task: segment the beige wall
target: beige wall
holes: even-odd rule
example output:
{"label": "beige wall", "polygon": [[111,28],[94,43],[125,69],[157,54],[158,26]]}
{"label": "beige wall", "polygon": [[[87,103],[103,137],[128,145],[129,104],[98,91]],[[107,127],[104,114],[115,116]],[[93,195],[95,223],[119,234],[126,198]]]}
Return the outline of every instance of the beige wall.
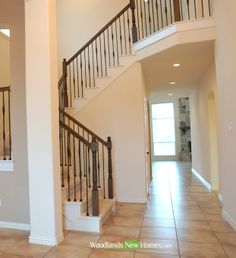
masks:
{"label": "beige wall", "polygon": [[91,38],[108,22],[121,10],[129,3],[129,0],[85,0],[57,0],[57,19],[58,41],[58,54],[59,68],[61,71],[61,62],[63,58],[70,58],[74,54]]}
{"label": "beige wall", "polygon": [[236,34],[234,29],[234,24],[236,24],[236,0],[231,0],[225,1],[219,0],[215,0],[215,8],[214,12],[216,23],[216,30],[217,36],[215,53],[216,61],[217,87],[218,92],[219,116],[219,136],[220,158],[220,166],[221,190],[223,197],[223,205],[224,209],[234,222],[235,229],[236,227],[236,209],[234,196],[236,196],[236,186],[235,188],[236,175],[235,171],[236,165],[236,160],[235,156],[236,150],[236,103],[235,98],[236,94],[235,79],[236,55]]}
{"label": "beige wall", "polygon": [[26,122],[25,91],[25,64],[24,21],[24,0],[0,0],[0,23],[8,24],[11,29],[11,47],[10,51],[11,59],[11,66],[10,71],[11,75],[12,95],[12,136],[15,173],[9,173],[0,172],[0,197],[2,200],[2,207],[0,207],[0,221],[7,221],[21,223],[28,223],[29,221],[28,187],[27,158]]}
{"label": "beige wall", "polygon": [[0,71],[0,87],[2,86],[6,86],[10,84],[10,39],[0,32]]}
{"label": "beige wall", "polygon": [[[216,122],[213,117],[210,117],[209,102],[211,97],[215,95],[216,97],[216,84],[215,65],[213,60],[198,84],[195,88],[190,96],[191,127],[192,153],[192,168],[202,176],[208,183],[212,184],[214,179],[211,172],[213,168],[211,164],[211,152],[215,150],[210,149],[212,145],[211,140],[212,131],[217,128]],[[216,164],[219,161],[215,160]]]}
{"label": "beige wall", "polygon": [[113,155],[114,177],[116,197],[118,201],[135,202],[146,202],[145,167],[145,140],[144,117],[144,102],[145,92],[140,63],[136,63],[130,68],[114,82],[94,99],[77,114],[78,120],[83,123],[104,138],[111,135],[113,143]]}

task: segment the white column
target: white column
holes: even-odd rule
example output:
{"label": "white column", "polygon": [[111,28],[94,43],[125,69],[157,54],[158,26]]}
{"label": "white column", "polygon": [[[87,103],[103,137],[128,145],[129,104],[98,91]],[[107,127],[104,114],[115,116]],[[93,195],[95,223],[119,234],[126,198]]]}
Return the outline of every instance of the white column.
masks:
{"label": "white column", "polygon": [[30,225],[31,229],[29,241],[33,243],[52,245],[56,245],[63,239],[62,226],[61,198],[60,185],[59,147],[58,132],[58,103],[57,82],[58,78],[57,73],[57,53],[56,30],[56,0],[25,0],[25,7],[26,50],[26,87],[27,109],[28,156],[29,178],[30,210]]}

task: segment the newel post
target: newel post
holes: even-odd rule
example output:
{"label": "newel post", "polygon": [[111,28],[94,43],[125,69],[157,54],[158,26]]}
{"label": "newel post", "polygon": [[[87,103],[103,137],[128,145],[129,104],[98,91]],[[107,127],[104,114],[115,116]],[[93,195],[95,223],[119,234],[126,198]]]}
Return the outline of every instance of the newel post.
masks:
{"label": "newel post", "polygon": [[180,0],[173,0],[174,8],[174,21],[177,22],[181,20],[180,13],[180,5],[179,1],[182,1]]}
{"label": "newel post", "polygon": [[64,81],[63,84],[64,82],[63,92],[64,90],[64,107],[68,107],[68,98],[67,83],[67,63],[65,58],[64,57],[62,64],[63,77]]}
{"label": "newel post", "polygon": [[91,144],[92,157],[93,173],[93,178],[92,183],[93,181],[92,196],[92,215],[95,216],[99,216],[99,192],[97,184],[97,157],[98,145],[96,140],[93,136]]}
{"label": "newel post", "polygon": [[113,199],[113,185],[112,168],[112,144],[111,137],[108,137],[107,141],[108,157],[108,197],[109,199]]}
{"label": "newel post", "polygon": [[138,41],[137,32],[136,20],[135,13],[135,0],[130,0],[130,4],[132,15],[132,37],[133,43],[134,43]]}

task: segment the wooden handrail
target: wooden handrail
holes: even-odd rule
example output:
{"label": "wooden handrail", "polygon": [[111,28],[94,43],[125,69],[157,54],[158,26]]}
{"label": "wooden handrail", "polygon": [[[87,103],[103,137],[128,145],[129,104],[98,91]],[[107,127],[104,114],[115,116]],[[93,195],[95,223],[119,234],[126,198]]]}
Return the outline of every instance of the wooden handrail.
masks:
{"label": "wooden handrail", "polygon": [[99,32],[95,34],[95,36],[90,39],[80,50],[69,59],[66,63],[68,65],[77,57],[93,42],[108,28],[123,14],[131,7],[131,6],[130,2],[126,7],[121,10],[117,15],[102,28]]}
{"label": "wooden handrail", "polygon": [[90,144],[90,142],[86,140],[72,129],[64,123],[61,121],[59,123],[61,127],[62,127],[66,130],[72,135],[84,144],[89,147],[91,147]]}
{"label": "wooden handrail", "polygon": [[107,146],[107,142],[93,132],[85,126],[79,122],[74,118],[67,113],[61,109],[59,109],[60,113],[62,114],[78,126],[80,127],[93,137],[98,141],[104,145]]}
{"label": "wooden handrail", "polygon": [[0,85],[0,92],[9,91],[10,91],[10,86],[6,86],[2,87]]}

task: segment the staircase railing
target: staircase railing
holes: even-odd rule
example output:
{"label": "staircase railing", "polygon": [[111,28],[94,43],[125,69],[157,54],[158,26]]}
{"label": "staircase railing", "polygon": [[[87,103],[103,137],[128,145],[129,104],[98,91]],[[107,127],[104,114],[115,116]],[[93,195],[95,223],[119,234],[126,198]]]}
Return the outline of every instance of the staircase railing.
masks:
{"label": "staircase railing", "polygon": [[[110,136],[106,141],[80,123],[66,112],[65,108],[72,107],[74,98],[85,98],[87,89],[96,88],[97,79],[108,76],[108,68],[120,66],[120,56],[132,54],[132,44],[175,22],[193,19],[203,18],[211,16],[211,4],[210,0],[130,0],[130,3],[126,6],[74,55],[69,60],[63,59],[62,70],[62,76],[58,83],[59,93],[60,115],[60,153],[62,173],[62,186],[68,186],[67,201],[75,200],[86,201],[86,214],[89,215],[89,195],[92,194],[93,210],[92,214],[96,216],[99,214],[99,192],[103,192],[103,198],[113,198],[112,173],[112,144]],[[79,189],[76,188],[79,180]],[[84,190],[84,180],[86,181]]]}
{"label": "staircase railing", "polygon": [[8,87],[0,87],[0,104],[1,108],[0,117],[0,160],[11,160],[12,158],[12,152],[11,131],[11,112],[10,91],[10,86],[6,86]]}
{"label": "staircase railing", "polygon": [[110,136],[106,141],[87,128],[63,110],[60,110],[60,143],[61,177],[62,187],[67,186],[67,201],[81,201],[85,200],[86,206],[86,214],[89,215],[89,197],[92,193],[92,216],[99,216],[99,195],[105,199],[113,199],[112,168],[112,144]]}
{"label": "staircase railing", "polygon": [[140,40],[166,27],[174,22],[183,21],[185,20],[200,19],[212,16],[211,15],[211,0],[146,0],[135,0],[135,4],[136,8],[135,13],[137,28],[137,39]]}
{"label": "staircase railing", "polygon": [[[63,103],[64,103],[66,107],[72,107],[74,98],[84,98],[86,89],[96,87],[96,78],[107,77],[109,67],[120,66],[120,56],[124,55],[128,55],[132,53],[132,37],[134,42],[137,41],[137,37],[135,21],[135,4],[134,0],[131,0],[129,4],[123,9],[109,22],[73,56],[68,60],[64,59],[62,67],[63,75],[60,81],[60,87],[62,88],[60,92],[60,98],[64,99]],[[130,31],[132,26],[132,32]]]}

